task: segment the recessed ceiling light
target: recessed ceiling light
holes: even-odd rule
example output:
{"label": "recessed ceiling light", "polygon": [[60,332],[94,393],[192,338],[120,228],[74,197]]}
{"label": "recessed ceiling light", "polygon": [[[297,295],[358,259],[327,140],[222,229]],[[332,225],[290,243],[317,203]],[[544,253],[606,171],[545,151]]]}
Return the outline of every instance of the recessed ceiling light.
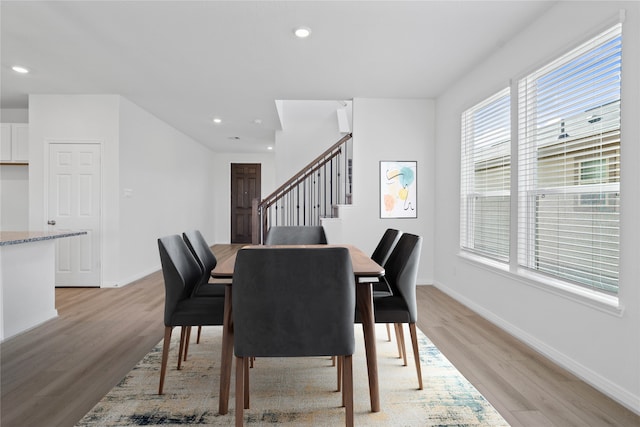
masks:
{"label": "recessed ceiling light", "polygon": [[12,67],[12,70],[18,73],[24,74],[29,73],[29,70],[27,68],[20,66],[17,65]]}
{"label": "recessed ceiling light", "polygon": [[269,150],[273,150],[273,147],[272,146],[268,146],[267,149]]}
{"label": "recessed ceiling light", "polygon": [[294,31],[295,36],[299,38],[305,38],[309,37],[311,33],[311,29],[307,27],[301,26],[303,27],[297,27]]}
{"label": "recessed ceiling light", "polygon": [[219,124],[223,121],[220,118],[216,117],[214,119],[213,117],[213,121],[215,124]]}

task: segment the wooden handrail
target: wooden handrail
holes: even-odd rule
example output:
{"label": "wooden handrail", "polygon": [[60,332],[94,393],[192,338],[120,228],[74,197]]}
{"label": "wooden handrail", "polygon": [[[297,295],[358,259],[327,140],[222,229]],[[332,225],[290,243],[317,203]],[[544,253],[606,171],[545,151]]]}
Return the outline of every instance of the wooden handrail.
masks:
{"label": "wooden handrail", "polygon": [[[298,181],[302,181],[307,178],[318,170],[331,160],[343,151],[339,149],[321,162],[309,170],[307,171],[304,170],[298,173],[298,179],[291,182],[293,184]],[[266,198],[260,203],[259,203],[258,207],[267,208],[269,207],[279,199],[277,196],[276,191],[270,195],[275,197]],[[286,191],[282,191],[282,195],[286,193]],[[289,188],[293,187],[295,185],[290,185]]]}
{"label": "wooden handrail", "polygon": [[342,138],[320,155],[312,161],[306,166],[297,173],[260,202],[258,206],[259,208],[263,207],[266,202],[271,199],[277,196],[277,194],[281,192],[299,179],[309,168],[322,159],[334,150],[339,147],[347,141],[352,138],[352,134],[349,133]]}
{"label": "wooden handrail", "polygon": [[[255,199],[252,203],[252,241],[255,245],[261,243],[262,238],[266,233],[268,225],[267,213],[270,207],[282,199],[289,193],[299,186],[312,175],[317,172],[320,174],[320,169],[339,155],[343,153],[343,145],[353,137],[350,132],[343,137],[317,157],[261,201]],[[340,178],[339,172],[336,178]],[[309,206],[310,210],[313,207]]]}

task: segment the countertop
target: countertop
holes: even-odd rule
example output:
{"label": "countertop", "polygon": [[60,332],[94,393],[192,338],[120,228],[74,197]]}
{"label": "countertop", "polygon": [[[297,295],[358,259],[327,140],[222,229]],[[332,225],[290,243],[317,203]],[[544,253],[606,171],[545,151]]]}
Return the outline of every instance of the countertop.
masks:
{"label": "countertop", "polygon": [[80,231],[76,232],[72,231],[62,232],[34,231],[0,231],[0,246],[14,245],[32,242],[55,239],[87,234],[87,231]]}

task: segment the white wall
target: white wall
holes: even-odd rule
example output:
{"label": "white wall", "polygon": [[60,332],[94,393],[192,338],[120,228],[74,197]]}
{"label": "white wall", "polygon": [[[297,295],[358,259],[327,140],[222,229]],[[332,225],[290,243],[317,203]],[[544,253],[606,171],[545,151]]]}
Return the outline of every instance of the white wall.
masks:
{"label": "white wall", "polygon": [[[386,228],[393,228],[422,236],[423,242],[418,278],[420,284],[432,284],[434,275],[434,241],[433,237],[435,192],[434,159],[435,139],[435,104],[433,100],[415,99],[375,99],[355,98],[353,102],[353,149],[354,153],[353,174],[353,205],[340,207],[339,220],[324,220],[323,224],[327,230],[328,240],[334,243],[351,243],[371,254]],[[379,201],[379,163],[383,160],[417,160],[417,219],[381,219]]]}
{"label": "white wall", "polygon": [[119,226],[118,195],[119,106],[119,95],[29,95],[29,226],[31,230],[46,230],[47,215],[45,199],[47,180],[46,172],[48,168],[47,147],[49,141],[68,142],[92,141],[102,143],[102,149],[102,282],[107,283],[118,283],[118,249],[117,231]]}
{"label": "white wall", "polygon": [[338,101],[298,100],[286,100],[281,102],[280,114],[283,130],[276,131],[275,140],[277,170],[275,179],[278,186],[285,182],[344,136],[339,130],[337,112],[338,108],[344,108]]}
{"label": "white wall", "polygon": [[[29,101],[30,144],[29,189],[29,225],[32,230],[46,230],[46,208],[44,199],[47,163],[45,152],[47,141],[100,141],[103,147],[102,246],[102,286],[121,286],[160,268],[156,238],[169,234],[178,234],[189,228],[199,228],[210,239],[214,234],[214,153],[127,100],[116,95],[31,95]],[[125,197],[125,189],[129,189],[131,197]]]}
{"label": "white wall", "polygon": [[[0,230],[5,231],[11,231],[28,230],[28,165],[0,165]],[[28,123],[28,109],[0,109],[0,122],[5,123]]]}
{"label": "white wall", "polygon": [[214,205],[212,211],[212,215],[214,228],[212,235],[205,235],[205,237],[210,244],[217,243],[223,244],[230,243],[231,233],[230,215],[231,209],[231,163],[257,163],[261,164],[261,199],[276,189],[275,172],[275,156],[273,152],[267,152],[265,153],[217,153],[213,162],[209,167],[212,172],[212,192]]}
{"label": "white wall", "polygon": [[[638,257],[640,250],[640,194],[637,190],[640,182],[640,128],[640,89],[638,79],[640,75],[640,2],[561,2],[507,43],[437,99],[436,200],[435,240],[438,244],[434,265],[437,286],[620,402],[640,413],[640,297]],[[623,125],[621,193],[624,201],[621,210],[621,234],[620,309],[611,308],[544,287],[531,280],[524,279],[515,272],[501,272],[467,260],[459,256],[459,230],[460,118],[462,111],[508,85],[511,79],[533,70],[612,24],[622,8],[626,8],[626,20],[623,27]]]}
{"label": "white wall", "polygon": [[26,165],[0,165],[0,230],[5,231],[13,231],[28,230],[28,181],[29,167]]}
{"label": "white wall", "polygon": [[0,122],[5,123],[28,123],[28,109],[24,108],[4,108],[0,110]]}
{"label": "white wall", "polygon": [[116,190],[119,203],[119,228],[113,231],[119,238],[118,260],[119,268],[117,284],[125,284],[160,269],[157,241],[159,237],[171,234],[180,234],[189,229],[199,229],[207,239],[214,236],[214,198],[217,191],[214,167],[215,153],[124,98],[120,98],[119,121],[119,185]]}
{"label": "white wall", "polygon": [[55,240],[45,240],[20,244],[0,246],[0,341],[32,328],[56,317],[54,282],[55,276]]}

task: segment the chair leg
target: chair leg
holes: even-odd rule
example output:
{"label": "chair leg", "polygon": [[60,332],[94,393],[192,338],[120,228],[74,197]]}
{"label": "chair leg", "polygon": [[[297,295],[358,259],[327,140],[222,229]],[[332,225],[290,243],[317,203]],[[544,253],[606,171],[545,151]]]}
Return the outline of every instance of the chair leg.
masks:
{"label": "chair leg", "polygon": [[[342,384],[343,366],[343,359],[340,355],[337,358],[337,392],[340,392],[342,388]],[[343,405],[344,407],[344,403],[343,401]]]}
{"label": "chair leg", "polygon": [[196,344],[199,344],[200,342],[201,334],[202,330],[202,326],[198,326],[197,337]]}
{"label": "chair leg", "polygon": [[181,364],[184,350],[185,340],[187,332],[186,331],[187,327],[183,326],[182,325],[181,330],[180,341],[178,359],[177,369],[180,370],[182,365]]}
{"label": "chair leg", "polygon": [[396,340],[397,348],[399,356],[397,357],[402,358],[402,343],[401,343],[397,328],[397,324],[393,323],[394,328],[394,332],[396,336]]}
{"label": "chair leg", "polygon": [[403,358],[403,366],[407,366],[406,346],[405,344],[403,327],[401,323],[395,323],[394,326],[398,343],[399,357]]}
{"label": "chair leg", "polygon": [[244,360],[244,409],[249,409],[250,405],[249,396],[249,380],[250,370],[249,365],[250,367],[249,360],[253,360],[253,356],[249,358],[243,358]]}
{"label": "chair leg", "polygon": [[346,410],[345,417],[345,425],[348,427],[354,427],[354,401],[353,382],[352,359],[352,355],[341,356],[344,365],[343,372],[343,404]]}
{"label": "chair leg", "polygon": [[244,424],[244,396],[245,392],[244,388],[245,358],[240,357],[236,357],[236,372],[235,405],[236,427],[242,427]]}
{"label": "chair leg", "polygon": [[187,361],[187,356],[190,338],[192,326],[188,326],[186,329],[186,334],[184,350],[183,361]]}
{"label": "chair leg", "polygon": [[163,394],[163,390],[164,380],[166,372],[166,368],[168,359],[168,355],[170,346],[171,335],[172,331],[172,327],[166,326],[165,331],[163,345],[163,351],[162,356],[160,378],[159,389],[158,394],[161,395]]}
{"label": "chair leg", "polygon": [[417,334],[416,327],[415,323],[410,323],[409,326],[411,337],[416,368],[418,377],[419,389],[422,390],[423,388],[423,381],[422,379],[421,368],[419,350],[417,338]]}
{"label": "chair leg", "polygon": [[391,339],[390,327],[388,323],[384,324],[386,325],[387,335],[387,339],[390,343]]}

